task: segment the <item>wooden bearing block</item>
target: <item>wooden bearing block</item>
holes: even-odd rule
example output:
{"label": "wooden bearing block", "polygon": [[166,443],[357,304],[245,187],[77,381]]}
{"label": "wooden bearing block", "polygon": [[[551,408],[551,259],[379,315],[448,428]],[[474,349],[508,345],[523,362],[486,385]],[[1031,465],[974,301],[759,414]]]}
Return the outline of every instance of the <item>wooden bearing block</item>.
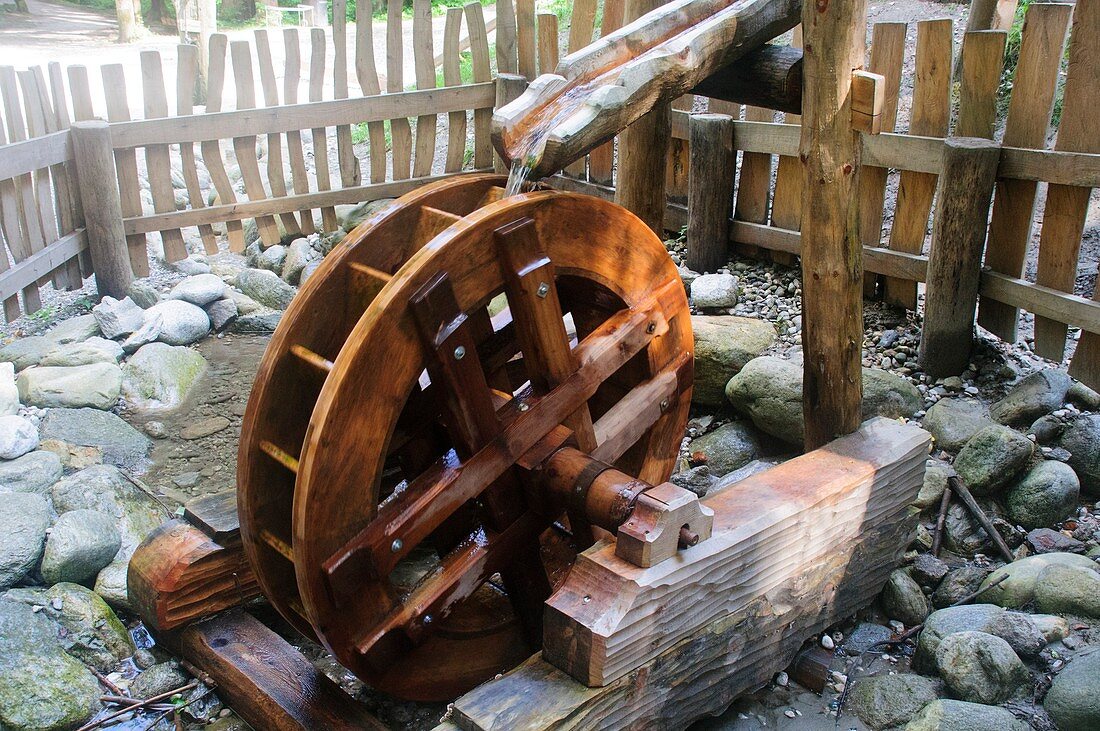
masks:
{"label": "wooden bearing block", "polygon": [[879,134],[882,130],[882,114],[885,98],[885,79],[882,75],[860,70],[853,72],[851,88],[851,125],[854,130],[868,134]]}

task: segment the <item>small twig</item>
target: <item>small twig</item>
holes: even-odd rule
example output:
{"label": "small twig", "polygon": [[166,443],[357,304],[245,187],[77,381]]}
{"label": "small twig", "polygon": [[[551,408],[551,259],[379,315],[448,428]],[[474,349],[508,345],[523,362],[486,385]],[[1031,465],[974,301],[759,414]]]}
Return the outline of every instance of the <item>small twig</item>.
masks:
{"label": "small twig", "polygon": [[150,705],[165,699],[192,689],[198,685],[200,681],[194,680],[180,687],[151,697],[147,699],[143,700],[100,719],[92,721],[80,727],[77,731],[90,731],[101,726],[109,721],[136,710]]}
{"label": "small twig", "polygon": [[984,511],[979,505],[971,493],[958,477],[957,475],[953,475],[948,478],[948,486],[962,501],[989,536],[1006,562],[1011,563],[1016,559],[1002,537]]}
{"label": "small twig", "polygon": [[945,488],[942,494],[933,538],[932,549],[932,555],[937,558],[939,557],[943,541],[945,524],[946,519],[950,506],[952,494],[952,490]]}
{"label": "small twig", "polygon": [[136,488],[145,494],[159,504],[170,518],[176,513],[169,506],[146,485],[142,482],[123,470],[122,475]]}
{"label": "small twig", "polygon": [[89,668],[98,681],[110,691],[117,696],[122,697],[124,696],[123,691],[114,683],[94,667],[89,666]]}
{"label": "small twig", "polygon": [[214,687],[209,687],[205,691],[189,701],[179,706],[174,706],[160,715],[149,725],[144,728],[143,731],[150,731],[154,728],[165,718],[170,714],[177,713],[183,709],[201,700],[214,691]]}
{"label": "small twig", "polygon": [[218,684],[212,677],[203,670],[182,658],[179,662],[181,667],[193,676],[197,678],[204,684],[212,688],[216,688]]}

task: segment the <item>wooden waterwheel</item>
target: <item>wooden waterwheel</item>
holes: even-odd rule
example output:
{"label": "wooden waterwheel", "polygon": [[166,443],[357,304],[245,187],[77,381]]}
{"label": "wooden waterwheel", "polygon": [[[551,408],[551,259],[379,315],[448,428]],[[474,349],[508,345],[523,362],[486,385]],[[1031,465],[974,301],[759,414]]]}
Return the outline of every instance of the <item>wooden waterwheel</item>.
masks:
{"label": "wooden waterwheel", "polygon": [[[344,665],[377,689],[414,700],[447,700],[526,659],[541,643],[543,603],[562,580],[578,551],[625,525],[647,539],[632,517],[641,494],[667,479],[675,463],[689,408],[692,358],[689,310],[681,281],[661,242],[637,217],[611,203],[579,195],[542,189],[504,199],[501,176],[474,175],[451,179],[407,194],[356,229],[326,259],[287,310],[261,364],[245,418],[239,453],[239,513],[245,549],[265,595],[293,626],[323,642]],[[694,538],[685,522],[680,543]]]}

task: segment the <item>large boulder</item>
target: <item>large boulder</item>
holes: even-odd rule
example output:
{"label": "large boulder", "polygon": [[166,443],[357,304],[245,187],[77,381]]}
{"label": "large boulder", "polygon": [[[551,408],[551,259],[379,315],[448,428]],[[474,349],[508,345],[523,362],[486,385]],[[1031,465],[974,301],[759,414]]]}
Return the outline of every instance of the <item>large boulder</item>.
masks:
{"label": "large boulder", "polygon": [[393,202],[393,198],[383,198],[356,204],[336,207],[336,213],[342,229],[349,232],[366,220]]}
{"label": "large boulder", "polygon": [[128,297],[119,300],[106,295],[93,309],[93,315],[104,337],[114,339],[129,335],[142,326],[144,319],[144,310]]}
{"label": "large boulder", "polygon": [[207,273],[188,277],[176,284],[168,294],[168,299],[181,300],[201,307],[221,298],[225,295],[226,285],[220,277],[214,274]]}
{"label": "large boulder", "polygon": [[990,416],[1001,424],[1017,426],[1027,426],[1040,417],[1060,408],[1064,403],[1066,394],[1072,383],[1067,373],[1058,369],[1045,368],[1026,377],[1013,387],[1003,398],[992,405],[990,409]]}
{"label": "large boulder", "polygon": [[32,493],[13,493],[0,497],[0,590],[5,590],[16,584],[35,568],[42,555],[51,518],[51,508],[45,497]]}
{"label": "large boulder", "polygon": [[285,310],[296,292],[295,288],[285,282],[275,273],[267,270],[253,269],[245,269],[238,274],[235,280],[236,287],[246,295],[263,305],[276,310]]}
{"label": "large boulder", "polygon": [[16,415],[2,415],[0,419],[0,459],[11,460],[18,458],[37,448],[39,441],[39,435],[37,427],[29,419]]}
{"label": "large boulder", "polygon": [[310,244],[308,240],[303,237],[295,240],[288,246],[283,264],[281,276],[287,283],[295,284],[299,282],[302,272],[309,263],[318,259],[320,255]]}
{"label": "large boulder", "polygon": [[933,606],[938,609],[945,608],[955,604],[964,598],[977,591],[981,584],[991,571],[991,569],[979,566],[964,566],[950,571],[939,584],[931,596]]}
{"label": "large boulder", "polygon": [[59,458],[54,452],[38,450],[11,461],[0,462],[0,494],[8,492],[35,493],[42,495],[48,494],[49,488],[61,478],[64,469]]}
{"label": "large boulder", "polygon": [[82,342],[92,337],[102,335],[96,316],[92,314],[88,314],[71,318],[60,322],[44,335],[56,345],[63,345],[69,343]]}
{"label": "large boulder", "polygon": [[1050,689],[1043,702],[1044,707],[1060,731],[1095,731],[1100,728],[1100,651],[1095,650],[1073,658],[1068,664],[1054,679]]}
{"label": "large boulder", "polygon": [[58,640],[55,627],[49,619],[22,602],[3,600],[0,604],[0,728],[21,731],[63,730],[75,728],[99,711],[101,690],[97,679],[81,662],[68,654]]}
{"label": "large boulder", "polygon": [[994,425],[982,429],[969,440],[959,453],[954,463],[958,476],[974,495],[982,496],[991,495],[1014,478],[1027,464],[1033,455],[1034,445],[1026,436],[1006,426]]}
{"label": "large boulder", "polygon": [[719,273],[705,274],[698,277],[691,283],[690,292],[692,302],[696,308],[703,310],[732,308],[738,303],[739,280],[729,273]]}
{"label": "large boulder", "polygon": [[1083,493],[1093,498],[1100,497],[1100,414],[1080,415],[1068,425],[1061,437],[1060,446],[1071,454],[1068,463],[1078,475]]}
{"label": "large boulder", "polygon": [[[944,535],[944,545],[951,551],[961,556],[968,556],[978,553],[987,553],[995,547],[991,538],[969,510],[960,502],[952,502],[946,517]],[[990,518],[997,519],[1001,517],[1002,510],[995,502],[983,499],[978,502]]]}
{"label": "large boulder", "polygon": [[128,563],[135,549],[147,535],[168,517],[160,505],[128,479],[115,466],[95,465],[75,473],[59,481],[51,490],[55,507],[60,512],[81,509],[97,510],[114,517],[121,536],[121,546],[111,563],[98,574],[94,590],[114,607],[130,608],[126,588],[126,575]]}
{"label": "large boulder", "polygon": [[1005,501],[1008,517],[1017,524],[1029,529],[1045,527],[1062,521],[1073,514],[1076,508],[1080,490],[1080,482],[1074,470],[1062,462],[1049,460],[1041,462],[1030,470],[1005,492]]}
{"label": "large boulder", "polygon": [[896,674],[868,677],[855,683],[849,697],[850,708],[865,723],[876,731],[899,726],[910,720],[925,706],[938,698],[938,684],[932,679],[913,674]]}
{"label": "large boulder", "polygon": [[228,297],[209,303],[205,308],[214,330],[220,332],[233,323],[237,318],[239,314],[238,306],[234,300]]}
{"label": "large boulder", "polygon": [[139,279],[132,282],[128,291],[128,295],[140,308],[147,309],[158,303],[161,299],[160,295],[156,288],[146,279]]}
{"label": "large boulder", "polygon": [[760,452],[760,443],[753,427],[745,422],[730,422],[692,441],[689,448],[693,454],[700,453],[705,459],[711,475],[719,478],[745,465],[758,457]]}
{"label": "large boulder", "polygon": [[970,604],[940,609],[928,615],[918,641],[916,652],[913,659],[913,669],[923,673],[931,673],[936,671],[936,654],[941,642],[950,635],[966,631],[979,631],[999,637],[1007,642],[1019,656],[1034,657],[1041,648],[1042,639],[1034,625],[1026,626],[1019,613],[1009,612],[1001,607],[991,604]]}
{"label": "large boulder", "polygon": [[90,407],[100,409],[110,409],[117,403],[121,388],[122,372],[118,365],[109,363],[96,363],[88,365],[73,367],[34,367],[26,369],[19,374],[17,382],[21,401],[25,404],[45,408],[53,407],[72,408]]}
{"label": "large boulder", "polygon": [[188,345],[200,340],[210,332],[210,321],[205,311],[200,307],[182,300],[167,300],[157,304],[145,311],[145,323],[151,323],[158,317],[160,321],[158,340],[169,345],[178,346]]}
{"label": "large boulder", "polygon": [[992,705],[1001,703],[1019,694],[1029,686],[1031,681],[1030,675],[1023,663],[1006,641],[993,635],[977,631],[964,631],[946,636],[938,646],[935,657],[938,671],[953,696],[961,700]]}
{"label": "large boulder", "polygon": [[1023,608],[1033,606],[1041,612],[1053,614],[1069,614],[1100,617],[1100,565],[1090,558],[1076,554],[1055,552],[1029,556],[995,570],[982,584],[984,601],[1006,607]]}
{"label": "large boulder", "polygon": [[[750,417],[755,425],[763,431],[791,444],[802,445],[804,427],[802,403],[802,367],[790,361],[771,356],[762,356],[751,361],[729,381],[725,390],[728,400],[740,411]],[[862,407],[862,418],[866,420],[875,416],[898,418],[912,416],[922,405],[920,394],[910,382],[885,371],[863,368],[864,397]]]}
{"label": "large boulder", "polygon": [[141,463],[151,446],[148,438],[114,413],[85,408],[81,409],[50,409],[40,424],[40,432],[43,439],[60,441],[70,445],[96,448],[104,461],[122,467],[131,467]]}
{"label": "large boulder", "polygon": [[96,363],[112,363],[117,364],[123,356],[124,352],[122,346],[113,340],[100,337],[93,337],[81,342],[60,345],[40,360],[38,365],[71,367]]}
{"label": "large boulder", "polygon": [[123,373],[122,394],[129,404],[137,409],[153,411],[177,408],[187,397],[207,369],[207,361],[197,350],[158,342],[146,345],[136,352],[124,366]]}
{"label": "large boulder", "polygon": [[885,612],[890,618],[899,620],[910,627],[924,622],[931,610],[930,603],[918,584],[905,569],[895,569],[888,578],[881,595],[881,601]]}
{"label": "large boulder", "polygon": [[940,699],[928,704],[904,727],[903,731],[1031,731],[1031,727],[1026,723],[1017,719],[1010,711],[999,707],[948,699]]}
{"label": "large boulder", "polygon": [[38,364],[41,359],[56,349],[59,345],[55,341],[44,336],[32,336],[17,339],[0,348],[0,361],[11,363],[15,371],[21,371],[27,368]]}
{"label": "large boulder", "polygon": [[987,408],[979,401],[965,398],[944,398],[935,403],[927,412],[922,422],[923,427],[932,434],[938,447],[953,453],[961,449],[971,437],[984,428],[995,423],[990,419]]}
{"label": "large boulder", "polygon": [[79,509],[64,513],[58,518],[50,532],[42,558],[41,571],[43,579],[50,585],[62,582],[85,582],[95,577],[99,571],[109,564],[117,553],[121,545],[120,534],[112,517],[95,510]]}
{"label": "large boulder", "polygon": [[749,361],[759,356],[774,344],[776,336],[774,326],[763,320],[726,315],[719,316],[693,315],[691,319],[695,344],[694,361],[694,378],[692,399],[695,403],[711,406],[725,406],[725,388],[730,379],[740,371]]}

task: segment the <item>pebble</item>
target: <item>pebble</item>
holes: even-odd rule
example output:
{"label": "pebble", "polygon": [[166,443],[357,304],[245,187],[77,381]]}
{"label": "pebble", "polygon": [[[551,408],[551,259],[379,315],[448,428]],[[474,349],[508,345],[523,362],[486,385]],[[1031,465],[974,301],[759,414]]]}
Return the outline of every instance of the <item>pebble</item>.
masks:
{"label": "pebble", "polygon": [[835,649],[835,643],[831,636],[827,635],[823,635],[820,642],[822,647],[827,650],[831,650]]}

